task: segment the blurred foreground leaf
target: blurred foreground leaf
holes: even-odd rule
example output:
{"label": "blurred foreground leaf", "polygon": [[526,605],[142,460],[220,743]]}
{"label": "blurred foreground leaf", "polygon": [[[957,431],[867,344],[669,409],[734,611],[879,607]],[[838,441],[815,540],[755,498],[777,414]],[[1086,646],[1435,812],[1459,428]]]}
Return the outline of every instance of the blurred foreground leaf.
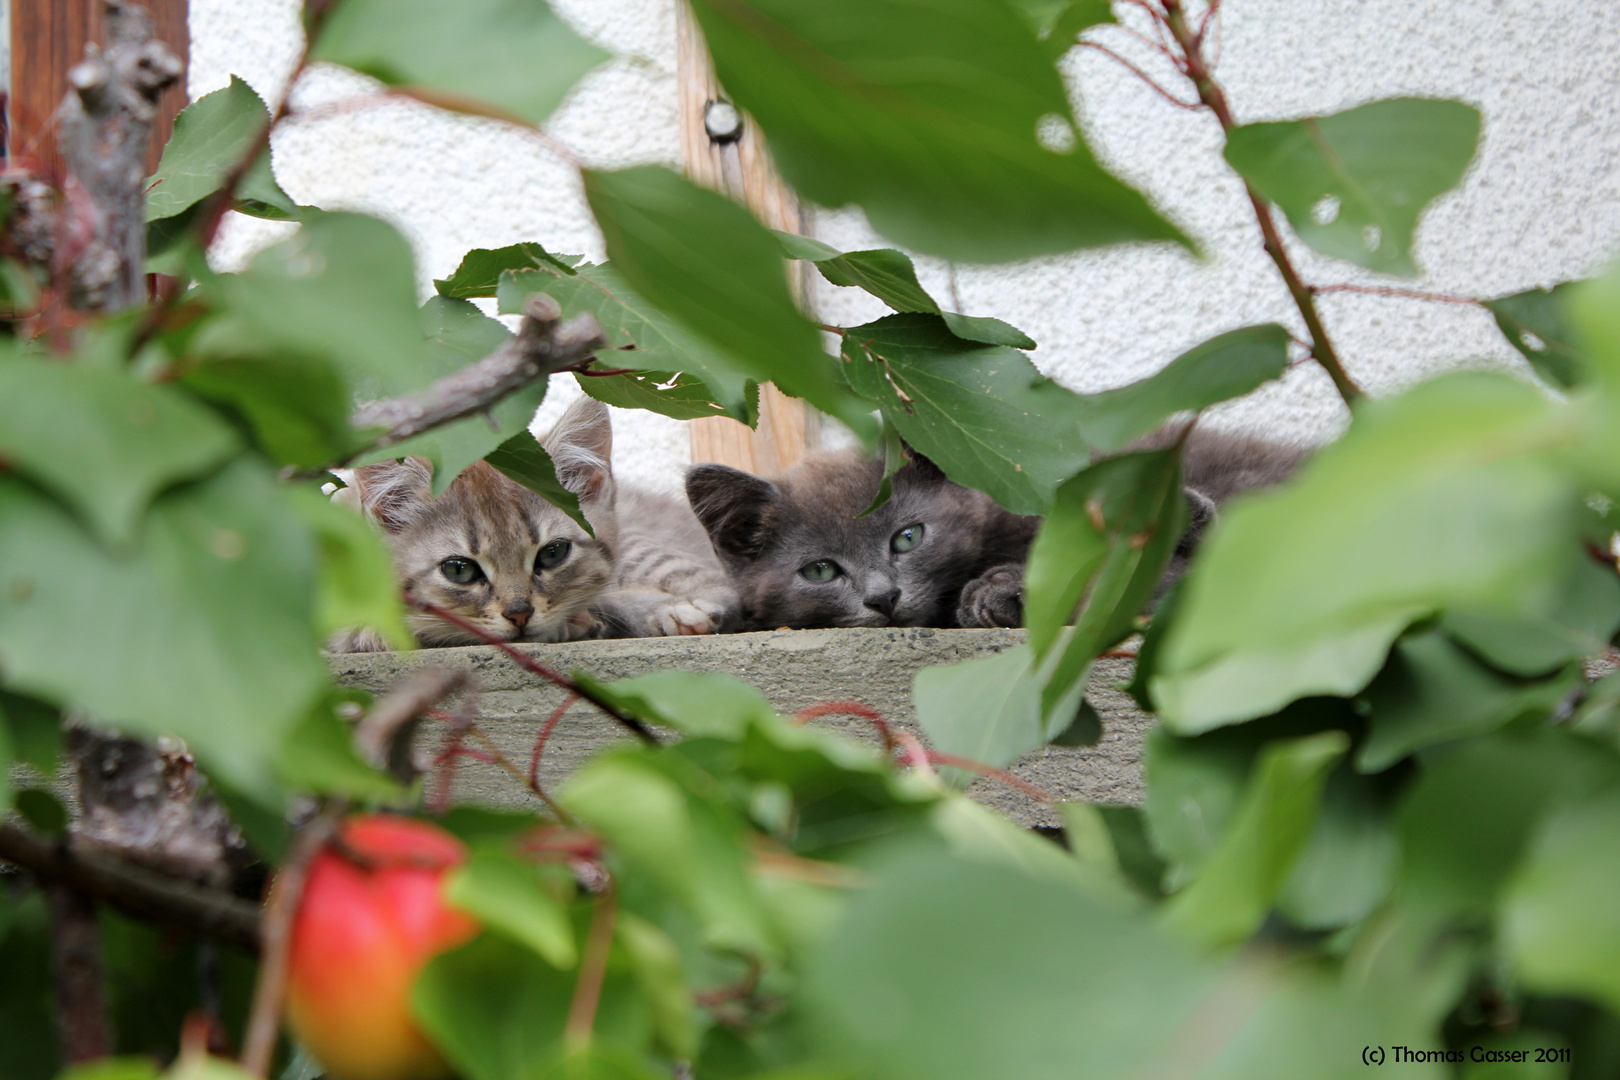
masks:
{"label": "blurred foreground leaf", "polygon": [[874,228],[912,250],[968,261],[1001,261],[1129,240],[1186,240],[1137,193],[1100,168],[1079,132],[1062,81],[1031,25],[1006,5],[988,0],[951,0],[922,6],[898,0],[824,0],[808,7],[782,0],[698,0],[692,7],[713,55],[719,80],[763,127],[786,180],[803,195],[827,207],[860,204]]}

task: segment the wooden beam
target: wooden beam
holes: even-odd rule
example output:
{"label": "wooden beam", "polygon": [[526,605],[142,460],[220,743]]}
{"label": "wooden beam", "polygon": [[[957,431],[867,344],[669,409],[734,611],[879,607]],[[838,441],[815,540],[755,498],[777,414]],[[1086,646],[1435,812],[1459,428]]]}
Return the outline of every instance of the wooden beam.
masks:
{"label": "wooden beam", "polygon": [[[84,57],[85,43],[104,41],[105,19],[103,0],[11,0],[11,49],[12,77],[7,112],[6,156],[51,180],[60,180],[64,168],[55,141],[55,114],[68,88],[67,71]],[[184,62],[189,60],[188,0],[142,0],[153,16],[156,37]],[[161,98],[146,166],[148,175],[155,172],[176,115],[188,102],[183,78]]]}
{"label": "wooden beam", "polygon": [[[685,0],[677,0],[678,77],[683,159],[688,176],[698,183],[724,193],[744,204],[769,228],[798,233],[804,230],[799,200],[779,176],[753,119],[742,115],[740,138],[715,140],[707,130],[704,117],[711,103],[724,101],[701,31]],[[761,386],[759,423],[755,430],[728,418],[705,418],[689,422],[693,463],[719,462],[760,475],[775,475],[796,462],[819,443],[819,416],[801,400],[780,393],[772,383]],[[785,264],[794,292],[807,311],[810,296],[804,262],[792,261]]]}

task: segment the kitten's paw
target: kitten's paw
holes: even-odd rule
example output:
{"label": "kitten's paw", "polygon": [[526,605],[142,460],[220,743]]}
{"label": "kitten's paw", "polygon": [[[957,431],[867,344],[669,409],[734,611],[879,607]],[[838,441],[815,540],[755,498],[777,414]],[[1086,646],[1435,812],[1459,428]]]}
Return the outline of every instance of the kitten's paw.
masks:
{"label": "kitten's paw", "polygon": [[703,599],[690,599],[661,605],[652,612],[652,622],[656,632],[665,636],[691,636],[711,634],[717,631],[721,622],[722,608]]}
{"label": "kitten's paw", "polygon": [[368,629],[351,629],[336,634],[327,643],[328,651],[335,653],[378,652],[389,651],[389,646],[376,631]]}
{"label": "kitten's paw", "polygon": [[1019,627],[1023,625],[1023,589],[1021,565],[1010,564],[993,568],[963,587],[956,615],[958,624],[963,627]]}

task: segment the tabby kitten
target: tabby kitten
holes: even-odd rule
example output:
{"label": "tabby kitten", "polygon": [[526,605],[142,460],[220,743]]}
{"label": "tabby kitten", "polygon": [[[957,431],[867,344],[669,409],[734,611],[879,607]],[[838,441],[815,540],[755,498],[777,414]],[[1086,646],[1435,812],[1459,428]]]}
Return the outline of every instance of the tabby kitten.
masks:
{"label": "tabby kitten", "polygon": [[[584,397],[572,404],[542,441],[565,488],[577,495],[595,538],[545,499],[481,461],[468,468],[436,499],[431,496],[431,466],[421,458],[360,467],[350,496],[385,529],[399,579],[416,597],[458,615],[496,639],[545,643],[594,636],[645,636],[710,633],[735,623],[735,593],[689,508],[679,499],[617,489],[611,470],[611,422],[607,406]],[[407,621],[423,646],[479,644],[483,639],[428,613],[412,612]],[[368,651],[386,648],[376,633],[356,630],[333,641],[333,651]]]}
{"label": "tabby kitten", "polygon": [[[586,636],[594,624],[587,606],[613,581],[617,525],[609,463],[611,429],[606,407],[588,397],[570,407],[541,442],[554,461],[560,482],[577,496],[595,537],[542,497],[480,460],[466,469],[435,499],[431,492],[431,465],[419,457],[356,468],[350,497],[384,529],[399,580],[416,598],[454,613],[492,637],[507,641],[551,642]],[[434,615],[412,610],[406,621],[422,646],[477,645],[484,640]],[[372,651],[387,648],[374,632],[346,632],[331,644],[334,651]]]}
{"label": "tabby kitten", "polygon": [[[810,457],[774,482],[719,465],[696,466],[687,475],[688,498],[739,589],[743,628],[858,626],[1021,626],[1023,611],[1023,563],[1040,519],[1010,514],[985,495],[949,481],[932,463],[918,454],[894,476],[893,497],[870,516],[856,518],[878,489],[882,465],[850,453]],[[1231,494],[1279,481],[1296,468],[1304,452],[1250,439],[1194,431],[1183,454],[1190,522],[1165,575],[1167,584],[1182,574],[1204,529],[1215,519],[1217,505]],[[1144,443],[1164,445],[1170,437],[1159,436]]]}

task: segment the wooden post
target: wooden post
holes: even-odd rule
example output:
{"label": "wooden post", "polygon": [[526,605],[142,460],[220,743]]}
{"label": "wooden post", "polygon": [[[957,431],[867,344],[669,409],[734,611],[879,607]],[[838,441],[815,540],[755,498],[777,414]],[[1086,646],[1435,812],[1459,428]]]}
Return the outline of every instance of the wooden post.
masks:
{"label": "wooden post", "polygon": [[[20,164],[37,163],[33,166],[43,177],[61,177],[63,168],[55,137],[56,113],[68,85],[66,72],[84,58],[85,43],[106,41],[103,0],[11,0],[12,82],[7,110],[6,155]],[[143,0],[153,19],[156,39],[164,42],[182,62],[188,60],[188,0]],[[146,161],[146,174],[154,173],[178,111],[187,103],[183,78],[167,90],[161,100]]]}
{"label": "wooden post", "polygon": [[[693,181],[742,201],[768,228],[802,233],[803,221],[797,196],[781,180],[755,123],[743,115],[740,138],[721,140],[711,138],[704,121],[709,104],[723,99],[701,31],[685,0],[677,0],[679,102],[685,171]],[[772,384],[763,384],[760,394],[760,417],[756,431],[730,418],[705,418],[689,422],[693,463],[718,462],[761,475],[775,475],[796,462],[819,443],[819,416],[801,400],[783,394]],[[787,264],[790,282],[803,308],[808,309],[810,297],[805,264],[795,261]]]}

